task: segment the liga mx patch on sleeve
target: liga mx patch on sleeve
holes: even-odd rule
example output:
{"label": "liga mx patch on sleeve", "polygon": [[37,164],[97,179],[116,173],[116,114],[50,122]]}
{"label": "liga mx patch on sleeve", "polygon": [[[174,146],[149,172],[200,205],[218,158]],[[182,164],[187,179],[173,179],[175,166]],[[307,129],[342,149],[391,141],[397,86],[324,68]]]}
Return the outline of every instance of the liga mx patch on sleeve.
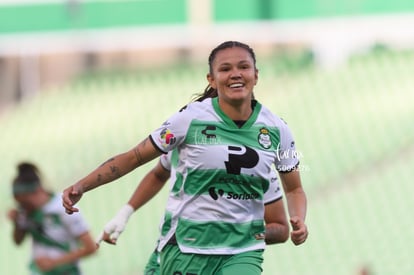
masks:
{"label": "liga mx patch on sleeve", "polygon": [[164,149],[168,149],[169,148],[176,142],[176,138],[174,134],[172,133],[170,129],[166,128],[164,128],[160,133],[159,137],[159,141],[161,145]]}

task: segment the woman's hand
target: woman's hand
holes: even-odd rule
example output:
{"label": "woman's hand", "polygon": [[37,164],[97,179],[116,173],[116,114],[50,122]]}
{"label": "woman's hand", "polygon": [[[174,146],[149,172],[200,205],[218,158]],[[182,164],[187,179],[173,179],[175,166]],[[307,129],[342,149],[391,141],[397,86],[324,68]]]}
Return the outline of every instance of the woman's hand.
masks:
{"label": "woman's hand", "polygon": [[73,206],[81,199],[81,198],[83,194],[83,190],[78,184],[74,184],[63,191],[62,198],[62,204],[68,214],[72,214],[79,211],[79,209]]}
{"label": "woman's hand", "polygon": [[100,237],[99,237],[97,241],[97,245],[99,245],[101,241],[104,241],[110,244],[111,244],[115,245],[120,235],[124,230],[128,221],[130,216],[134,213],[134,209],[131,205],[127,204],[126,204],[119,210],[115,217],[114,217],[106,224],[102,233]]}
{"label": "woman's hand", "polygon": [[292,242],[296,245],[299,245],[305,242],[308,236],[308,230],[306,224],[299,217],[295,216],[290,218],[290,222],[292,227],[291,238]]}
{"label": "woman's hand", "polygon": [[56,267],[55,261],[51,258],[41,257],[43,258],[39,258],[35,259],[36,264],[38,268],[42,271],[49,271]]}

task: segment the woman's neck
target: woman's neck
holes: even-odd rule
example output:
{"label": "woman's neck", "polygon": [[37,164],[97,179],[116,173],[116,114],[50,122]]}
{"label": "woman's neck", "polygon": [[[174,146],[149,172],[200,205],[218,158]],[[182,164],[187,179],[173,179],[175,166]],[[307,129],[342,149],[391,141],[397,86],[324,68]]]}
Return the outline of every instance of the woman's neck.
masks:
{"label": "woman's neck", "polygon": [[51,198],[51,194],[45,191],[43,191],[38,194],[36,205],[39,210],[41,208],[49,202]]}
{"label": "woman's neck", "polygon": [[244,121],[248,120],[250,116],[252,113],[251,101],[244,101],[239,104],[235,104],[233,103],[231,104],[223,100],[219,100],[218,102],[221,110],[231,119],[233,120]]}

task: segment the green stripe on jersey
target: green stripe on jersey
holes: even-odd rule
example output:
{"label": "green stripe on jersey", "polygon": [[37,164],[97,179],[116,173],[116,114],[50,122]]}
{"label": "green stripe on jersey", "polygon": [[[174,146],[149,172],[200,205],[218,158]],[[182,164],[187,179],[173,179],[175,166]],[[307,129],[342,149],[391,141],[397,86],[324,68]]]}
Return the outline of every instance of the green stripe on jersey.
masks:
{"label": "green stripe on jersey", "polygon": [[58,226],[63,226],[60,216],[57,214],[46,214],[40,210],[35,210],[29,217],[29,222],[30,224],[28,230],[32,236],[34,240],[45,245],[54,247],[59,248],[65,251],[69,251],[70,247],[69,243],[58,241],[47,235],[44,227],[45,227],[47,223],[50,227],[51,225]]}
{"label": "green stripe on jersey", "polygon": [[172,168],[176,168],[177,166],[177,164],[179,159],[179,155],[177,151],[178,150],[173,150],[171,153],[171,162],[170,160],[171,166]]}
{"label": "green stripe on jersey", "polygon": [[195,248],[200,248],[204,249],[213,248],[242,248],[251,246],[263,241],[264,240],[257,240],[255,236],[263,236],[264,232],[264,220],[255,220],[250,222],[244,223],[209,222],[196,222],[184,219],[179,219],[176,234],[177,241],[181,244]]}
{"label": "green stripe on jersey", "polygon": [[172,212],[166,211],[164,215],[164,219],[161,230],[161,235],[164,236],[166,235],[171,228],[172,224]]}
{"label": "green stripe on jersey", "polygon": [[[280,141],[280,132],[278,128],[255,124],[248,128],[229,128],[225,123],[217,121],[207,121],[193,120],[190,125],[189,129],[186,136],[185,143],[188,144],[205,146],[224,145],[241,145],[262,150],[275,151],[278,149]],[[269,142],[267,147],[263,145],[263,142],[266,138]]]}
{"label": "green stripe on jersey", "polygon": [[[193,170],[189,170],[184,187],[184,191],[186,194],[197,195],[208,194],[211,187],[214,187],[222,190],[226,193],[232,192],[236,194],[253,194],[257,195],[254,199],[262,199],[264,193],[269,189],[269,180],[260,177],[241,174],[239,175],[229,174],[224,170],[213,169],[209,170],[201,170],[195,169]],[[177,175],[177,179],[182,178]]]}

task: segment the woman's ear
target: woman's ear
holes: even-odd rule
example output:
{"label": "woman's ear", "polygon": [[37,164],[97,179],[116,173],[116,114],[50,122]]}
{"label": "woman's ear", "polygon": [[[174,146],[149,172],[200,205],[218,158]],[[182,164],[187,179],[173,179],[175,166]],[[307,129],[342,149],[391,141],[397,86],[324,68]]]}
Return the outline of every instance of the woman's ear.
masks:
{"label": "woman's ear", "polygon": [[259,70],[257,69],[255,69],[255,86],[258,82],[258,76]]}
{"label": "woman's ear", "polygon": [[208,82],[209,82],[209,84],[213,89],[217,89],[214,78],[209,72],[206,77]]}

